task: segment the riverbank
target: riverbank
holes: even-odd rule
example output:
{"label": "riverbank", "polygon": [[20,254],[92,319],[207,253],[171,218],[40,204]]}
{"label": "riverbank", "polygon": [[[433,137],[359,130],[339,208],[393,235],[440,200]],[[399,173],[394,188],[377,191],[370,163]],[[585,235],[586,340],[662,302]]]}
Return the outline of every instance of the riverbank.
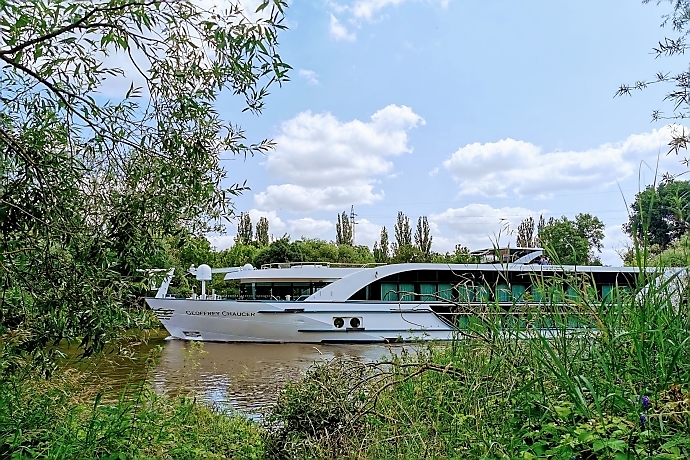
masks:
{"label": "riverbank", "polygon": [[199,458],[210,459],[237,458],[256,459],[264,457],[262,431],[256,423],[243,416],[201,403],[192,397],[169,397],[158,395],[145,384],[124,393],[118,401],[104,402],[102,390],[88,378],[88,374],[68,369],[46,380],[11,380],[4,383],[0,392],[0,458],[35,458],[58,459],[93,458],[121,459],[160,458]]}
{"label": "riverbank", "polygon": [[[372,458],[609,459],[690,459],[690,312],[685,278],[676,283],[668,281],[650,283],[646,290],[633,294],[620,291],[606,301],[597,301],[583,293],[574,301],[552,305],[539,305],[521,313],[522,327],[505,327],[490,305],[475,312],[465,337],[447,345],[418,345],[414,353],[394,354],[389,361],[368,364],[339,359],[311,368],[302,380],[287,385],[268,421],[266,451],[273,458]],[[584,330],[572,329],[570,324],[593,324]],[[551,324],[548,332],[533,326]]]}
{"label": "riverbank", "polygon": [[[445,344],[423,343],[397,348],[395,353],[375,362],[342,355],[318,362],[284,386],[276,402],[259,422],[187,396],[160,396],[144,385],[115,402],[104,402],[98,386],[78,371],[64,372],[48,380],[16,378],[3,385],[0,397],[1,456],[56,458],[460,458],[640,459],[645,458],[684,459],[690,457],[690,320],[687,301],[663,288],[653,287],[634,296],[621,291],[614,300],[590,302],[584,294],[579,301],[554,306],[544,305],[524,313],[521,329],[504,327],[490,305],[475,313],[464,338]],[[569,326],[577,316],[596,327],[576,332]],[[531,326],[547,322],[552,326],[546,335]]]}

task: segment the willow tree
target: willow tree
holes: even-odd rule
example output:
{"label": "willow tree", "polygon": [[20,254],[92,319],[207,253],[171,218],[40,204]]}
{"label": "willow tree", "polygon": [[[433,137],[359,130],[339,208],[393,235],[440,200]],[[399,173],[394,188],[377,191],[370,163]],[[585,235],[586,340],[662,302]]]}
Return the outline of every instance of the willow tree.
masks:
{"label": "willow tree", "polygon": [[87,354],[100,350],[118,330],[137,326],[142,317],[131,308],[144,283],[137,279],[136,270],[166,261],[159,242],[182,229],[196,235],[223,226],[222,216],[232,215],[232,198],[245,188],[244,183],[222,187],[226,174],[220,163],[221,155],[252,155],[272,148],[271,140],[247,141],[242,129],[221,116],[214,105],[223,91],[242,99],[245,111],[260,114],[270,85],[286,81],[288,67],[277,53],[277,34],[283,27],[283,0],[265,1],[249,18],[239,6],[207,10],[190,0],[0,1],[0,203],[0,371],[20,367],[21,356],[38,352],[47,344],[78,337]]}
{"label": "willow tree", "polygon": [[[690,70],[685,70],[677,73],[665,71],[658,72],[653,76],[644,77],[633,84],[621,84],[615,96],[631,95],[636,91],[641,91],[653,86],[660,86],[666,88],[664,102],[670,103],[666,110],[660,109],[653,110],[651,116],[652,121],[675,122],[679,120],[686,120],[690,115],[690,99],[687,92],[690,87]],[[664,15],[661,25],[669,30],[671,35],[650,46],[652,53],[658,58],[684,55],[688,49],[687,38],[690,31],[690,0],[656,0],[657,5],[665,3],[670,4],[670,12]],[[690,144],[690,131],[681,126],[676,125],[671,134],[671,139],[668,144],[668,153],[679,154],[682,150],[686,150]],[[686,157],[681,162],[686,166],[690,166],[690,159]],[[649,3],[649,0],[642,0],[643,3]]]}

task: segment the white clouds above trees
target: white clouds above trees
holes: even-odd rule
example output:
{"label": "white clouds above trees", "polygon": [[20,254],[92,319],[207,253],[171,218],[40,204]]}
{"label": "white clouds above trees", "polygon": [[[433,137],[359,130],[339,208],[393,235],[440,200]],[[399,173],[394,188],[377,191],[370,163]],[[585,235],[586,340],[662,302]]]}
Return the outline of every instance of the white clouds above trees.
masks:
{"label": "white clouds above trees", "polygon": [[265,210],[285,209],[297,212],[339,209],[344,206],[373,203],[383,198],[383,191],[375,191],[373,187],[378,177],[393,171],[392,157],[411,152],[408,142],[408,130],[424,124],[424,119],[405,106],[390,105],[374,113],[368,123],[358,120],[342,122],[330,113],[315,114],[309,111],[301,113],[281,126],[280,133],[276,138],[277,148],[267,154],[266,168],[270,175],[289,181],[280,185],[272,185],[254,197],[256,207]]}
{"label": "white clouds above trees", "polygon": [[[495,142],[469,144],[459,149],[443,162],[443,166],[459,184],[461,195],[506,196],[510,195],[539,197],[548,197],[560,191],[581,189],[613,184],[632,175],[643,161],[653,159],[654,155],[661,150],[665,151],[674,127],[670,125],[648,133],[632,135],[622,142],[604,144],[584,151],[558,151],[544,152],[542,148],[528,142],[508,138]],[[665,156],[663,160],[671,170],[678,169],[677,158],[670,162]]]}
{"label": "white clouds above trees", "polygon": [[460,208],[449,208],[445,211],[437,214],[431,214],[429,218],[434,234],[434,250],[440,252],[453,251],[455,244],[460,243],[472,249],[477,249],[483,247],[490,247],[497,237],[501,237],[499,243],[505,244],[516,239],[508,232],[514,230],[521,221],[529,216],[536,217],[544,211],[535,211],[521,207],[505,207],[497,208],[484,204],[471,204]]}
{"label": "white clouds above trees", "polygon": [[274,185],[270,186],[263,192],[257,194],[254,198],[256,206],[262,209],[285,209],[295,212],[309,212],[319,210],[337,210],[355,204],[371,204],[383,198],[383,192],[374,193],[372,184],[357,182],[344,186],[322,187],[307,187],[291,184]]}
{"label": "white clouds above trees", "polygon": [[[289,220],[288,223],[292,237],[295,239],[303,237],[316,237],[318,236],[327,239],[332,239],[334,230],[334,223],[327,220],[318,220],[311,218],[300,218],[302,219]],[[329,232],[332,235],[324,235]]]}

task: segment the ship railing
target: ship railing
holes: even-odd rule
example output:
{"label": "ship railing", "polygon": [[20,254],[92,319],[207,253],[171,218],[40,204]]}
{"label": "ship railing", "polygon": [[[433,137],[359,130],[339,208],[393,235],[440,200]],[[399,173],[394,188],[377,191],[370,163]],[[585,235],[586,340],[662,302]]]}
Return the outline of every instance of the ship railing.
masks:
{"label": "ship railing", "polygon": [[[311,296],[305,294],[298,296],[290,296],[290,298],[283,298],[268,294],[254,295],[228,294],[230,295],[216,295],[213,300],[246,300],[244,301],[260,300],[281,302],[296,301],[302,301]],[[176,298],[173,296],[169,296],[169,298]]]}
{"label": "ship railing", "polygon": [[261,269],[272,269],[279,268],[277,269],[298,268],[368,268],[388,265],[385,263],[346,263],[324,262],[285,262],[283,263],[273,263],[261,265]]}

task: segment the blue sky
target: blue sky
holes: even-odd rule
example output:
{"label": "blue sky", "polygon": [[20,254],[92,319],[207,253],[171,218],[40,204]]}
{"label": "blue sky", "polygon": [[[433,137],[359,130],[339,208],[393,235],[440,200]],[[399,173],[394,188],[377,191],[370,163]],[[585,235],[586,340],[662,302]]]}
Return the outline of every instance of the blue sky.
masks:
{"label": "blue sky", "polygon": [[[224,116],[245,128],[250,139],[273,138],[279,145],[265,156],[226,161],[229,181],[247,181],[252,190],[236,200],[237,212],[250,212],[254,223],[261,216],[269,217],[271,234],[334,239],[336,215],[354,205],[357,216],[356,243],[372,245],[384,224],[391,234],[398,210],[404,212],[415,222],[420,214],[430,217],[435,251],[450,251],[458,242],[472,249],[487,247],[500,231],[502,245],[515,241],[505,227],[515,228],[526,215],[569,216],[589,211],[607,224],[603,261],[609,264],[621,264],[615,250],[623,247],[626,239],[619,226],[627,220],[626,205],[642,187],[652,182],[659,152],[660,173],[685,171],[678,158],[664,155],[671,129],[664,122],[650,122],[653,109],[671,110],[662,100],[666,87],[651,88],[632,97],[613,97],[620,84],[652,78],[657,71],[679,71],[687,66],[682,58],[655,58],[651,48],[670,31],[659,26],[670,5],[643,4],[637,0],[584,1],[575,2],[527,1],[342,0],[302,2],[292,1],[286,15],[290,29],[280,35],[282,58],[292,66],[291,80],[281,88],[274,87],[261,116],[239,113],[230,95],[218,105]],[[213,239],[219,249],[231,245],[236,226],[230,223],[227,235]]]}

